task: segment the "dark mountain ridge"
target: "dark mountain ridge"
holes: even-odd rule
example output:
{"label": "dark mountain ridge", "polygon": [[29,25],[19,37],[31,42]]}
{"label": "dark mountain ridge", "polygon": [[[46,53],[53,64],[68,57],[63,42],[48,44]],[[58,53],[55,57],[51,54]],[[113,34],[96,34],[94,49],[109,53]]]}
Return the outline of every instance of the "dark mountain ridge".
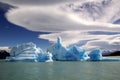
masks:
{"label": "dark mountain ridge", "polygon": [[6,59],[6,57],[10,56],[10,52],[9,54],[8,52],[4,50],[0,50],[0,59]]}

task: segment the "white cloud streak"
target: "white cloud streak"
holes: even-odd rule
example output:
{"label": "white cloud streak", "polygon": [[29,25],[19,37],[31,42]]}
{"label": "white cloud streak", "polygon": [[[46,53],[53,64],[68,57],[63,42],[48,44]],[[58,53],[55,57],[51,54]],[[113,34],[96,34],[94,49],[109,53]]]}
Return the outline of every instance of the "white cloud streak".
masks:
{"label": "white cloud streak", "polygon": [[55,42],[57,37],[60,36],[61,36],[63,40],[63,43],[66,47],[67,46],[75,44],[80,44],[84,42],[85,41],[87,42],[83,45],[79,47],[82,47],[88,50],[92,49],[98,47],[96,48],[101,48],[103,50],[113,50],[117,49],[115,50],[120,50],[120,34],[112,35],[114,34],[109,35],[105,34],[107,35],[103,34],[105,35],[101,34],[103,35],[99,34],[100,35],[93,34],[95,35],[87,33],[88,32],[90,31],[83,32],[77,31],[67,31],[59,33],[55,33],[44,35],[40,35],[39,38],[41,38],[49,40],[51,42]]}

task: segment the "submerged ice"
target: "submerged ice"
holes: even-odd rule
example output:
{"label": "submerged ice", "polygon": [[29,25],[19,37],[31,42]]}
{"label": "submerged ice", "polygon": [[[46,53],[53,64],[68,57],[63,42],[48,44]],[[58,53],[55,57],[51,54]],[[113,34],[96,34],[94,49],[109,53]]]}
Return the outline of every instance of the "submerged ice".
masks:
{"label": "submerged ice", "polygon": [[94,49],[88,53],[85,49],[81,48],[80,48],[76,46],[75,45],[68,49],[69,48],[67,48],[62,45],[62,40],[59,36],[57,39],[57,42],[51,46],[46,49],[48,50],[44,51],[40,48],[39,47],[35,47],[37,46],[33,43],[32,42],[19,45],[16,45],[18,46],[12,48],[10,52],[10,57],[7,57],[6,60],[9,61],[26,61],[41,62],[49,62],[54,60],[63,61],[116,61],[120,60],[120,59],[115,58],[111,58],[103,57],[102,54],[101,50],[97,48],[98,49]]}

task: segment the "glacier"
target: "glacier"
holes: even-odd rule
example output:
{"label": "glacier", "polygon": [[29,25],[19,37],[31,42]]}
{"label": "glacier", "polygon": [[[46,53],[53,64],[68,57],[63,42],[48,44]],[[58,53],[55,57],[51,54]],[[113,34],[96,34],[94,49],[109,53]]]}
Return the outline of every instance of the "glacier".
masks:
{"label": "glacier", "polygon": [[46,51],[44,51],[40,48],[35,45],[34,43],[30,42],[31,43],[26,43],[19,45],[15,46],[17,47],[12,47],[11,51],[10,52],[10,57],[8,57],[7,56],[6,61],[22,61],[43,62],[61,61],[120,61],[120,59],[118,58],[113,58],[103,57],[102,55],[102,51],[98,48],[94,49],[89,52],[82,48],[78,47],[75,45],[69,48],[67,48],[63,46],[61,37],[58,37],[56,43],[55,43],[49,47],[48,47]]}

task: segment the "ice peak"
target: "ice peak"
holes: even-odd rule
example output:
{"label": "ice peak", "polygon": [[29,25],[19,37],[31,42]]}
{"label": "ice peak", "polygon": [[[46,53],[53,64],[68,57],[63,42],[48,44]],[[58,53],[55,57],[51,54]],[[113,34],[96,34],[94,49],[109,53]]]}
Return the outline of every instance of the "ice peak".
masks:
{"label": "ice peak", "polygon": [[57,40],[57,44],[61,44],[62,42],[62,41],[61,37],[58,37]]}

